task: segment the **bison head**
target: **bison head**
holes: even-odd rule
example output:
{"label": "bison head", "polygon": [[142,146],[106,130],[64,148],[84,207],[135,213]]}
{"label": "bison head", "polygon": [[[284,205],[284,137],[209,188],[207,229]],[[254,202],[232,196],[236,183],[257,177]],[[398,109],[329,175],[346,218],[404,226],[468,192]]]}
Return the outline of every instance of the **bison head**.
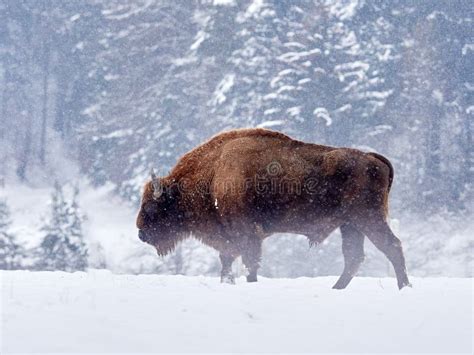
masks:
{"label": "bison head", "polygon": [[151,175],[152,179],[145,186],[142,198],[140,210],[138,214],[136,224],[139,231],[138,235],[141,240],[155,247],[159,255],[165,255],[173,250],[180,238],[180,214],[178,210],[178,190],[173,186],[168,184],[162,179],[156,177],[152,170]]}

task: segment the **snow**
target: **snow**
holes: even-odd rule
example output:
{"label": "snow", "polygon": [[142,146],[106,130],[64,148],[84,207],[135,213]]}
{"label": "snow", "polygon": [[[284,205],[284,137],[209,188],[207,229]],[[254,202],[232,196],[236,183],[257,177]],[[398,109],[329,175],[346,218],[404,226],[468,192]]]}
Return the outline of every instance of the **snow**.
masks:
{"label": "snow", "polygon": [[293,42],[290,42],[284,43],[284,47],[291,48],[295,48],[302,49],[306,48],[306,45],[302,44],[301,43],[292,41]]}
{"label": "snow", "polygon": [[317,68],[314,68],[313,72],[316,74],[322,74],[322,75],[326,74],[326,70],[324,70],[324,69],[320,67],[315,67]]}
{"label": "snow", "polygon": [[100,104],[95,104],[85,108],[82,112],[83,114],[87,116],[92,116],[97,113],[100,109]]}
{"label": "snow", "polygon": [[412,39],[406,39],[402,41],[402,46],[406,48],[410,48],[414,46],[415,45],[415,41]]}
{"label": "snow", "polygon": [[[356,55],[358,51],[355,51],[359,45],[358,46],[358,41],[356,35],[354,31],[350,31],[345,37],[341,39],[341,41],[340,45],[337,45],[336,48],[344,49],[348,49],[348,53]],[[349,49],[353,48],[353,50],[352,51]]]}
{"label": "snow", "polygon": [[234,6],[236,5],[234,0],[214,0],[213,3],[214,6]]}
{"label": "snow", "polygon": [[350,104],[346,104],[342,106],[335,110],[335,112],[340,113],[345,112],[352,109],[352,105]]}
{"label": "snow", "polygon": [[474,51],[474,44],[465,44],[462,49],[462,55],[466,55],[469,51]]}
{"label": "snow", "polygon": [[344,0],[336,2],[330,1],[327,2],[329,6],[329,11],[333,16],[338,18],[341,20],[346,20],[353,17],[359,4],[359,0]]}
{"label": "snow", "polygon": [[249,6],[248,7],[245,13],[244,18],[249,18],[253,16],[257,16],[264,6],[264,1],[262,0],[253,0]]}
{"label": "snow", "polygon": [[106,81],[109,81],[116,80],[120,78],[120,75],[114,74],[107,74],[103,76]]}
{"label": "snow", "polygon": [[385,133],[388,131],[390,131],[394,128],[390,125],[377,125],[379,126],[375,126],[371,132],[368,132],[369,137],[370,136],[374,136]]}
{"label": "snow", "polygon": [[235,76],[234,74],[228,74],[221,80],[213,94],[213,99],[212,97],[211,102],[214,104],[221,104],[226,101],[227,97],[226,98],[226,93],[231,89],[234,84]]}
{"label": "snow", "polygon": [[270,85],[273,89],[279,81],[283,79],[283,77],[292,74],[296,74],[299,72],[293,69],[285,69],[281,71],[280,71],[277,76],[276,76],[270,81]]}
{"label": "snow", "polygon": [[281,126],[285,124],[285,121],[283,120],[269,120],[261,123],[256,127],[261,128],[266,128],[278,126]]}
{"label": "snow", "polygon": [[378,59],[382,62],[386,62],[393,58],[394,46],[390,45],[380,45],[381,49],[381,51],[377,53],[376,54]]}
{"label": "snow", "polygon": [[288,52],[279,56],[277,59],[278,59],[285,62],[290,63],[300,60],[303,58],[317,54],[321,54],[321,50],[319,48],[315,48],[307,51],[293,52]]}
{"label": "snow", "polygon": [[[281,109],[277,108],[271,108],[264,111],[264,116],[271,115],[272,115],[281,111]],[[262,126],[260,125],[265,124],[267,123],[265,122],[262,123],[256,126],[261,128]]]}
{"label": "snow", "polygon": [[319,107],[314,109],[313,114],[318,118],[324,119],[326,123],[326,126],[330,126],[332,123],[332,118],[331,118],[329,113],[328,110],[322,107]]}
{"label": "snow", "polygon": [[279,87],[277,91],[278,95],[279,94],[283,92],[287,92],[296,90],[296,87],[291,85],[284,85],[280,87]]}
{"label": "snow", "polygon": [[200,30],[197,34],[194,42],[191,46],[190,49],[193,50],[197,50],[204,40],[206,40],[209,36],[209,34],[202,30]]}
{"label": "snow", "polygon": [[388,90],[386,91],[368,91],[365,93],[364,93],[363,97],[371,99],[383,100],[387,98],[391,95],[393,94],[393,90]]}
{"label": "snow", "polygon": [[147,11],[155,2],[154,0],[143,0],[145,1],[136,2],[129,4],[125,4],[114,6],[110,6],[102,11],[103,15],[112,20],[123,20]]}
{"label": "snow", "polygon": [[122,130],[117,130],[105,135],[104,135],[99,138],[104,139],[121,138],[129,136],[134,134],[135,132],[131,129],[120,129]]}
{"label": "snow", "polygon": [[336,65],[334,69],[338,76],[340,81],[343,82],[349,77],[353,77],[354,76],[361,80],[365,77],[367,72],[369,69],[369,64],[365,63],[361,61],[354,61],[356,62],[347,63]]}
{"label": "snow", "polygon": [[296,116],[300,115],[301,111],[301,106],[294,106],[296,107],[292,107],[286,110],[287,113],[291,116]]}
{"label": "snow", "polygon": [[309,78],[305,78],[298,81],[299,86],[300,85],[310,82],[311,82],[311,79]]}
{"label": "snow", "polygon": [[235,285],[220,284],[218,278],[202,277],[139,275],[115,275],[106,271],[91,270],[87,273],[4,271],[0,274],[2,302],[1,317],[1,354],[13,352],[218,352],[377,352],[472,353],[472,279],[450,278],[413,278],[414,289],[398,290],[394,279],[356,278],[347,290],[331,290],[335,277],[287,279],[262,279],[257,283],[246,284],[240,277]]}
{"label": "snow", "polygon": [[78,18],[79,20],[81,16],[80,14],[76,14],[72,16],[71,16],[69,20],[72,22],[74,22],[78,20]]}

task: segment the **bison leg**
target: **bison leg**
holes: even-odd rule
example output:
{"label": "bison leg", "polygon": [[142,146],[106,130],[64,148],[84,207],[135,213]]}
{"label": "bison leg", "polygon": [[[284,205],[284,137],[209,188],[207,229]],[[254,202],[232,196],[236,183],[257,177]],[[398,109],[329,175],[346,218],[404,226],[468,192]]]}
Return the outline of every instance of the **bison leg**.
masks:
{"label": "bison leg", "polygon": [[393,265],[397,279],[398,287],[400,289],[406,286],[411,286],[408,279],[403,251],[401,242],[393,233],[384,218],[377,218],[377,221],[370,221],[367,223],[360,224],[360,228],[377,248],[382,251]]}
{"label": "bison leg", "polygon": [[235,280],[234,276],[232,272],[232,265],[233,261],[237,258],[233,255],[228,253],[222,253],[222,251],[219,255],[222,266],[221,273],[221,283],[224,283],[235,284]]}
{"label": "bison leg", "polygon": [[345,266],[342,274],[336,283],[333,287],[335,289],[345,289],[357,272],[364,259],[364,251],[363,247],[364,243],[364,235],[350,224],[345,224],[340,227],[342,238],[342,251],[343,253]]}
{"label": "bison leg", "polygon": [[247,282],[257,282],[257,272],[260,266],[261,255],[262,251],[262,241],[256,237],[249,240],[245,248],[242,252],[242,260],[248,271]]}

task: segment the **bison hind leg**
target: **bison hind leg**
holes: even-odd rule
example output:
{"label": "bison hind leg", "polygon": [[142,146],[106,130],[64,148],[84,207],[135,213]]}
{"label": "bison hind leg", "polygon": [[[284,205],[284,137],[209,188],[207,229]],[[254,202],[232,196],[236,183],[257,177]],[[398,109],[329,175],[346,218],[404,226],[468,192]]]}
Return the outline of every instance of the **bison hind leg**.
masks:
{"label": "bison hind leg", "polygon": [[362,223],[358,223],[358,229],[362,230],[369,239],[389,260],[392,264],[396,275],[399,289],[411,285],[408,279],[404,255],[401,242],[394,234],[387,223],[382,213],[377,216]]}
{"label": "bison hind leg", "polygon": [[364,235],[360,231],[350,224],[344,224],[340,227],[342,238],[342,250],[344,258],[344,269],[342,274],[336,283],[333,287],[335,289],[345,289],[356,274],[360,266],[364,260]]}
{"label": "bison hind leg", "polygon": [[260,266],[260,263],[262,251],[262,241],[257,237],[248,238],[247,242],[243,251],[242,252],[242,260],[244,264],[248,271],[247,282],[257,282],[257,273]]}

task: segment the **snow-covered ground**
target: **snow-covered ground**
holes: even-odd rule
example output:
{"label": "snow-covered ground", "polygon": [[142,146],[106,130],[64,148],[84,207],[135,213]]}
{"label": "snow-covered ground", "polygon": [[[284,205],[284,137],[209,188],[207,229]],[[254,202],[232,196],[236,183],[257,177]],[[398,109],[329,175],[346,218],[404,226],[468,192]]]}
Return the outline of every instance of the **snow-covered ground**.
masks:
{"label": "snow-covered ground", "polygon": [[383,352],[472,353],[472,279],[448,278],[412,278],[414,288],[397,291],[395,279],[356,278],[346,291],[331,290],[335,277],[287,279],[261,279],[259,283],[248,284],[241,278],[233,285],[220,284],[217,278],[201,277],[141,275],[116,275],[106,271],[91,270],[87,273],[39,272],[14,271],[1,273],[1,353],[18,352],[289,352]]}

